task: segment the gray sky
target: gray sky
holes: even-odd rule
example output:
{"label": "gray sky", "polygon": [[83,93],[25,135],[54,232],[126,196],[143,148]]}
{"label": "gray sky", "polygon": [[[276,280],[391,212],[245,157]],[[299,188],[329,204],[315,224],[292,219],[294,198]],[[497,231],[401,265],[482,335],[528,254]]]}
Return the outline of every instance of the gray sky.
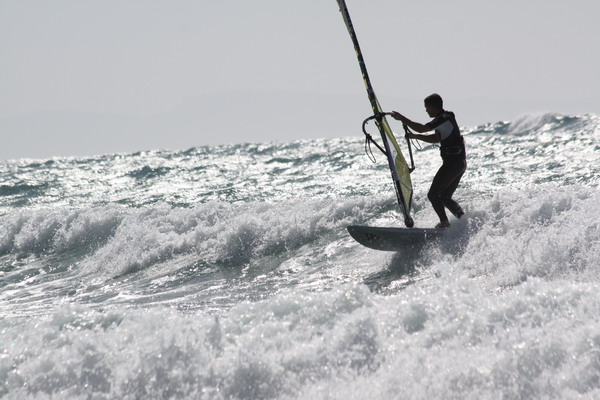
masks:
{"label": "gray sky", "polygon": [[[198,145],[361,135],[360,122],[371,113],[353,49],[335,0],[194,0],[0,0],[0,133],[3,139],[0,160],[71,155],[86,155],[154,149],[185,149]],[[523,114],[549,111],[569,114],[600,113],[599,0],[457,0],[453,1],[347,0],[375,90],[384,109],[397,110],[420,122],[428,121],[421,100],[433,91],[443,95],[446,108],[456,112],[459,125],[468,126],[513,119]]]}

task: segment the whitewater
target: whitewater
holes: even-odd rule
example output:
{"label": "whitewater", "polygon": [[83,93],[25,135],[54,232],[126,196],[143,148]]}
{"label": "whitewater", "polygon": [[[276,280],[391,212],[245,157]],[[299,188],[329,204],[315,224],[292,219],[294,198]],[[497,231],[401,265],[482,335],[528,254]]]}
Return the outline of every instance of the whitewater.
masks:
{"label": "whitewater", "polygon": [[[0,397],[8,399],[582,399],[600,399],[600,116],[546,113],[464,128],[469,166],[455,196],[467,213],[438,241],[397,253],[373,251],[353,242],[346,230],[347,225],[404,226],[384,157],[375,153],[377,164],[365,155],[361,134],[343,138],[197,147],[182,151],[155,150],[132,153],[0,162]],[[440,162],[438,147],[427,145],[415,153],[413,216],[417,227],[429,227],[438,222],[425,194]]]}

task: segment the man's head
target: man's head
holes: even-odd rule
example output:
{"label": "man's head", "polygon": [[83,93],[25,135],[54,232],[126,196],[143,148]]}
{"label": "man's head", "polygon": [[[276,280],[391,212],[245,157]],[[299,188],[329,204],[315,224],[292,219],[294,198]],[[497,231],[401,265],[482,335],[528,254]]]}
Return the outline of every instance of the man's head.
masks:
{"label": "man's head", "polygon": [[440,95],[436,93],[434,93],[425,98],[424,102],[426,111],[430,117],[435,117],[443,112],[443,101]]}

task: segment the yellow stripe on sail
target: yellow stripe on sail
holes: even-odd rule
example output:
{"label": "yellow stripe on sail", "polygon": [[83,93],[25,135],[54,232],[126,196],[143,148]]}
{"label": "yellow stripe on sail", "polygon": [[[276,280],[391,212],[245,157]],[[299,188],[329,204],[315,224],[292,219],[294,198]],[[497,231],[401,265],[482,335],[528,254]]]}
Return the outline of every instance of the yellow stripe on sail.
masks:
{"label": "yellow stripe on sail", "polygon": [[395,137],[386,119],[382,118],[382,123],[384,130],[389,141],[395,150],[394,165],[398,180],[400,184],[403,198],[406,203],[407,211],[410,211],[413,190],[409,167],[402,153]]}

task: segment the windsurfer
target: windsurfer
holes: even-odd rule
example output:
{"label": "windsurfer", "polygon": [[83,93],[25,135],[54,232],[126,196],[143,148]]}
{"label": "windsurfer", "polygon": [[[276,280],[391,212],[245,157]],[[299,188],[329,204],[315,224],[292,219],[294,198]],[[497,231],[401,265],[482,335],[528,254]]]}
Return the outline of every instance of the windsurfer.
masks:
{"label": "windsurfer", "polygon": [[[446,207],[455,217],[460,218],[464,213],[460,206],[452,197],[466,169],[466,158],[464,140],[457,125],[454,113],[444,110],[441,96],[435,93],[424,99],[426,113],[434,120],[424,124],[412,121],[398,112],[394,111],[388,114],[418,133],[407,132],[406,137],[410,139],[417,139],[429,143],[440,143],[440,152],[443,162],[436,174],[428,193],[428,197],[441,222],[435,227],[447,229],[450,225],[445,211]],[[423,135],[422,133],[428,132],[434,130],[433,134]]]}

